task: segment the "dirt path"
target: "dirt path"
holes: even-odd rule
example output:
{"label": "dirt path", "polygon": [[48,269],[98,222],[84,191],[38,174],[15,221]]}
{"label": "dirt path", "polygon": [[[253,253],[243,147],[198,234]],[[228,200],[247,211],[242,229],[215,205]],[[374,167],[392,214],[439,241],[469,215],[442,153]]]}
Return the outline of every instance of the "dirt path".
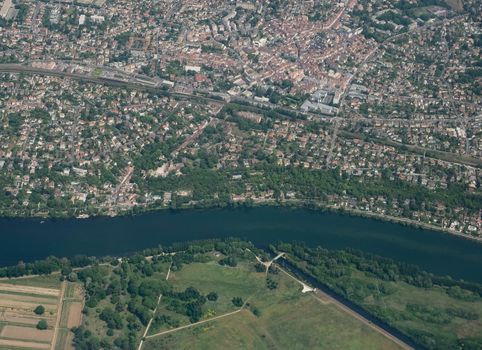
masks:
{"label": "dirt path", "polygon": [[[141,341],[139,345],[138,350],[141,350],[143,346],[144,342],[144,340],[148,338],[148,336],[147,335],[150,328],[153,320],[156,314],[158,308],[160,304],[162,298],[162,294],[160,294],[158,298],[158,301],[156,307],[153,312],[153,314],[150,320],[149,321],[144,333],[141,339]],[[166,276],[166,282],[169,278],[172,265],[172,260],[171,258],[171,263],[169,266]]]}
{"label": "dirt path", "polygon": [[265,272],[267,276],[270,267],[275,261],[282,257],[285,253],[281,253],[279,254],[274,258],[267,262],[265,262],[252,251],[249,249],[245,249],[248,251],[252,253],[255,257],[257,261],[261,264],[265,266],[266,270]]}
{"label": "dirt path", "polygon": [[176,328],[164,331],[145,337],[145,339],[147,339],[163,335],[172,333],[181,330],[193,327],[212,321],[222,318],[230,316],[236,314],[240,312],[245,308],[249,301],[255,293],[253,295],[249,296],[240,308],[234,311],[224,314],[217,316],[204,320]]}
{"label": "dirt path", "polygon": [[62,312],[64,298],[64,294],[66,286],[66,281],[62,281],[58,304],[56,322],[54,327],[54,331],[50,347],[50,350],[54,350],[56,346],[57,337],[58,335],[58,331],[60,327],[61,316]]}
{"label": "dirt path", "polygon": [[147,336],[146,339],[147,339],[167,334],[175,332],[181,330],[193,327],[209,322],[222,318],[230,316],[236,314],[240,312],[244,309],[244,304],[242,307],[234,311],[221,315],[217,316],[204,320],[201,321],[176,328],[157,333],[153,335]]}

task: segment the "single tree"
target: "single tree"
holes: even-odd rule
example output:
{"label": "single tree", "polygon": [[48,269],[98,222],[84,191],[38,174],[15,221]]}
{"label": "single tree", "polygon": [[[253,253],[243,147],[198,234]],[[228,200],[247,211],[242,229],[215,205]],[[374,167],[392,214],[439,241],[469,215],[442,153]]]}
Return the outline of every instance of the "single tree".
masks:
{"label": "single tree", "polygon": [[48,325],[46,321],[44,320],[40,320],[37,324],[36,328],[40,330],[46,330],[48,327]]}
{"label": "single tree", "polygon": [[34,309],[34,313],[38,315],[40,315],[44,314],[45,310],[44,306],[40,305],[38,306]]}

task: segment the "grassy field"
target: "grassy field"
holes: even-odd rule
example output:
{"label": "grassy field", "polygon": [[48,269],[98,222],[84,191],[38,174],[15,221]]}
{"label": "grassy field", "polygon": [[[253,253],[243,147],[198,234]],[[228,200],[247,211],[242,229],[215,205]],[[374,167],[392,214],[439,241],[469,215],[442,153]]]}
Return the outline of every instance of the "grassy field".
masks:
{"label": "grassy field", "polygon": [[235,310],[236,308],[231,301],[233,297],[240,297],[244,300],[265,287],[265,281],[264,274],[257,273],[253,273],[246,263],[242,263],[235,267],[222,266],[214,261],[206,263],[195,263],[184,266],[181,271],[171,273],[169,280],[173,285],[175,289],[180,291],[192,286],[198,289],[201,293],[206,294],[210,292],[217,292],[218,296],[218,300],[214,303],[208,304],[219,314]]}
{"label": "grassy field", "polygon": [[[265,279],[263,274],[258,274],[251,272],[248,266],[245,262],[236,267],[221,266],[217,263],[217,259],[204,263],[194,263],[186,265],[179,271],[170,272],[169,282],[173,287],[175,291],[182,291],[189,287],[194,287],[200,291],[204,296],[213,291],[218,294],[218,299],[214,302],[208,300],[203,307],[204,315],[212,317],[236,310],[238,308],[232,304],[233,297],[239,297],[245,300],[258,291],[263,289],[265,285]],[[166,303],[166,299],[164,296],[156,315],[167,315],[179,321],[180,325],[190,324],[188,317],[174,312],[168,309]],[[170,329],[167,325],[160,327],[154,324],[149,331],[149,335],[156,333],[160,331]]]}
{"label": "grassy field", "polygon": [[[416,268],[393,262],[389,260],[347,251],[330,251],[298,247],[295,249],[304,249],[303,253],[289,254],[288,259],[302,269],[363,308],[408,336],[415,342],[428,349],[482,349],[482,301],[480,286],[431,275]],[[283,248],[291,249],[290,245],[284,245]],[[298,258],[300,254],[305,254],[303,259]]]}
{"label": "grassy field", "polygon": [[[325,303],[312,294],[302,294],[300,284],[281,273],[268,275],[277,283],[277,288],[272,290],[267,288],[265,274],[255,272],[254,262],[244,262],[235,267],[224,267],[213,261],[207,263],[195,263],[184,266],[180,271],[174,272],[169,280],[176,290],[183,290],[187,287],[195,287],[204,294],[214,291],[220,296],[216,302],[208,302],[202,308],[206,314],[210,308],[217,315],[238,309],[230,302],[234,296],[238,296],[249,302],[241,312],[196,326],[153,338],[148,338],[143,349],[147,350],[162,349],[187,349],[196,344],[195,349],[352,349],[397,349],[398,346],[366,325],[340,310],[335,305]],[[167,314],[173,316],[174,312],[161,308],[157,314]],[[178,316],[182,325],[189,324],[189,320]]]}
{"label": "grassy field", "polygon": [[[436,339],[452,339],[468,337],[482,337],[482,300],[466,301],[454,298],[447,294],[447,289],[436,285],[430,288],[418,288],[403,282],[381,282],[360,272],[356,272],[350,278],[353,282],[357,280],[364,284],[384,285],[383,288],[392,291],[392,293],[375,297],[370,295],[365,298],[363,303],[368,309],[373,308],[384,311],[393,325],[402,330],[409,331],[409,330],[434,334]],[[470,318],[458,317],[447,317],[447,310],[454,310],[460,314],[465,313]],[[419,311],[413,312],[417,307]]]}

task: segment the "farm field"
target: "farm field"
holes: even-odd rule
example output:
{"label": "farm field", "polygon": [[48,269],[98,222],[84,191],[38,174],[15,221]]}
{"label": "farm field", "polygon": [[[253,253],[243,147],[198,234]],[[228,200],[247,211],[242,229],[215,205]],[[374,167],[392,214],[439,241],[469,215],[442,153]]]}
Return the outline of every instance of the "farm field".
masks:
{"label": "farm field", "polygon": [[[80,325],[81,321],[80,315],[83,303],[83,293],[80,284],[59,281],[59,275],[13,279],[0,281],[0,349],[69,349],[72,339],[69,335],[69,328]],[[38,329],[39,322],[45,322],[46,329]],[[42,307],[42,312],[35,312],[38,307]],[[64,336],[59,336],[60,332]]]}
{"label": "farm field", "polygon": [[59,323],[59,330],[56,342],[55,349],[58,350],[66,349],[64,350],[74,349],[72,344],[73,338],[73,333],[69,331],[74,327],[77,327],[81,325],[83,320],[82,311],[84,304],[84,291],[81,284],[75,283],[67,283],[65,289],[62,310]]}
{"label": "farm field", "polygon": [[41,287],[45,288],[60,289],[61,283],[58,274],[52,274],[50,275],[32,276],[30,277],[28,276],[10,279],[4,279],[0,280],[0,283],[5,284],[24,286]]}
{"label": "farm field", "polygon": [[[303,294],[301,284],[282,273],[269,273],[267,277],[277,285],[273,290],[267,287],[265,272],[256,272],[254,267],[255,261],[243,261],[235,267],[221,266],[215,260],[205,263],[195,263],[184,265],[179,271],[171,272],[169,280],[175,291],[182,291],[189,287],[197,289],[201,294],[206,295],[211,292],[216,292],[219,298],[215,301],[207,301],[203,306],[203,320],[240,310],[225,317],[169,333],[155,336],[153,334],[173,329],[173,324],[180,327],[190,324],[189,318],[173,311],[168,298],[163,299],[156,315],[159,319],[168,317],[170,321],[159,326],[154,322],[142,349],[149,350],[160,349],[189,348],[191,344],[196,344],[196,349],[269,349],[274,348],[305,349],[309,348],[328,349],[399,349],[398,345],[355,318],[345,313],[334,305],[320,299],[312,293]],[[232,303],[233,297],[241,297],[247,304],[241,309]]]}

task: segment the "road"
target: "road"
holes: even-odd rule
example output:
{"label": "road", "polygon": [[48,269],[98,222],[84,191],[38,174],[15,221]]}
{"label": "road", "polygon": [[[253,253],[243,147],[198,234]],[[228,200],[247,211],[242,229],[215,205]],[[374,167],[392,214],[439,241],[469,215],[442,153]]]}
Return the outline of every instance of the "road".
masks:
{"label": "road", "polygon": [[128,166],[126,174],[121,181],[114,191],[114,192],[112,195],[112,199],[115,205],[116,202],[117,204],[118,198],[124,185],[129,182],[131,178],[134,171],[134,167],[132,166]]}
{"label": "road", "polygon": [[211,118],[208,123],[206,120],[202,125],[201,124],[198,128],[193,134],[186,138],[186,140],[177,148],[173,151],[171,152],[171,156],[175,157],[184,149],[191,143],[199,137],[207,126],[213,126],[217,123],[216,119]]}

